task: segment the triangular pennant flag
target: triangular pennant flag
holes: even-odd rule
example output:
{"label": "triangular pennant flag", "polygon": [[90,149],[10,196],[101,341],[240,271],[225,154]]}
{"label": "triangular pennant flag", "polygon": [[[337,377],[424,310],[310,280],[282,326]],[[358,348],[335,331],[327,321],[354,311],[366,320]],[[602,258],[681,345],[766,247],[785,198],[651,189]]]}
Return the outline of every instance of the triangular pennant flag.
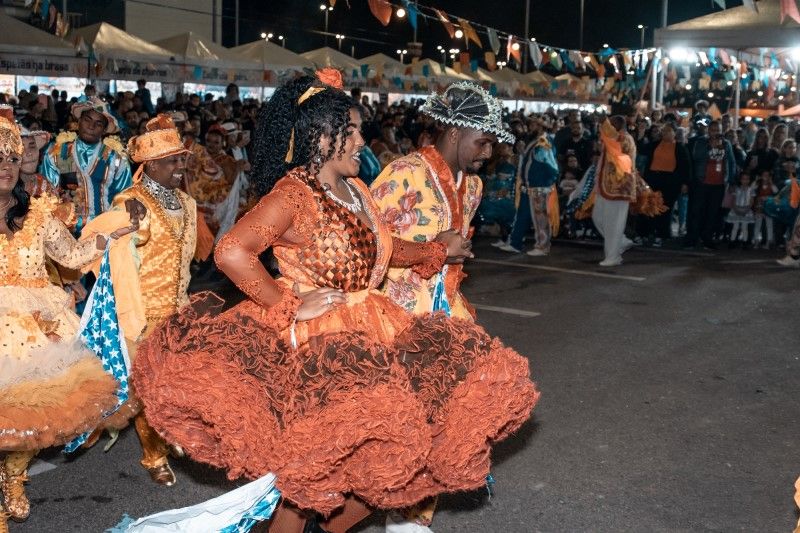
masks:
{"label": "triangular pennant flag", "polygon": [[458,63],[453,63],[453,69],[458,73],[462,73],[462,66],[460,62],[456,62]]}
{"label": "triangular pennant flag", "polygon": [[713,0],[721,9],[725,10],[726,8],[726,1],[724,0]]}
{"label": "triangular pennant flag", "polygon": [[757,5],[754,0],[743,0],[743,5],[751,10],[756,13],[760,12],[759,11]]}
{"label": "triangular pennant flag", "polygon": [[496,55],[499,53],[501,45],[498,35],[496,30],[492,28],[488,28],[487,32],[489,43],[493,53]]}
{"label": "triangular pennant flag", "polygon": [[729,66],[731,63],[730,57],[726,50],[720,48],[719,52],[719,56],[722,62],[725,66]]}
{"label": "triangular pennant flag", "polygon": [[514,47],[515,40],[513,35],[509,35],[508,37],[506,51],[509,58],[513,56],[517,61],[521,63],[521,58],[519,48],[515,50]]}
{"label": "triangular pennant flag", "polygon": [[470,56],[469,52],[461,52],[459,55],[459,62],[464,70],[468,70],[470,67]]}
{"label": "triangular pennant flag", "polygon": [[470,62],[470,71],[473,72],[477,72],[479,65],[479,63],[478,59],[472,59]]}
{"label": "triangular pennant flag", "polygon": [[374,16],[380,21],[383,26],[388,26],[392,15],[392,6],[385,0],[368,0],[369,9]]}
{"label": "triangular pennant flag", "polygon": [[550,55],[550,62],[553,66],[555,68],[560,71],[562,67],[562,62],[559,53],[555,51],[552,51]]}
{"label": "triangular pennant flag", "polygon": [[415,4],[410,2],[409,0],[403,0],[403,3],[407,12],[409,23],[415,31],[417,28],[417,20],[418,10]]}
{"label": "triangular pennant flag", "polygon": [[458,21],[461,28],[468,40],[474,42],[478,47],[482,48],[482,43],[479,38],[477,33],[468,21],[459,17]]}
{"label": "triangular pennant flag", "polygon": [[447,15],[441,10],[433,8],[433,10],[437,15],[451,39],[454,38],[455,32],[455,27],[450,21]]}
{"label": "triangular pennant flag", "polygon": [[530,57],[534,65],[538,68],[542,61],[542,54],[540,49],[538,45],[534,42],[530,42],[529,45]]}
{"label": "triangular pennant flag", "polygon": [[486,63],[489,70],[492,71],[496,70],[496,58],[495,53],[491,51],[487,51],[484,55],[484,59]]}
{"label": "triangular pennant flag", "polygon": [[796,0],[781,0],[781,24],[783,24],[785,19],[788,16],[800,24],[800,13],[797,6]]}

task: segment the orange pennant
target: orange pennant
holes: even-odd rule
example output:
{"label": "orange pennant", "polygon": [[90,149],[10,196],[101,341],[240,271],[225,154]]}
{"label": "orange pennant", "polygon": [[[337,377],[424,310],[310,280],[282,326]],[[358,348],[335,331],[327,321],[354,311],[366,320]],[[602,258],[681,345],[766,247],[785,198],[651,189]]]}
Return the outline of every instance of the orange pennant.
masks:
{"label": "orange pennant", "polygon": [[368,0],[369,9],[374,16],[380,21],[383,26],[388,26],[392,15],[392,6],[385,0]]}
{"label": "orange pennant", "polygon": [[453,39],[455,34],[455,27],[450,21],[446,14],[441,10],[433,8],[433,10],[437,15],[451,39]]}
{"label": "orange pennant", "polygon": [[491,51],[487,51],[484,55],[485,61],[489,70],[492,71],[496,70],[497,65],[496,64],[496,58],[495,54]]}
{"label": "orange pennant", "polygon": [[458,20],[463,32],[468,39],[470,41],[474,42],[477,46],[482,48],[482,44],[479,37],[477,33],[468,21],[464,19],[460,18]]}

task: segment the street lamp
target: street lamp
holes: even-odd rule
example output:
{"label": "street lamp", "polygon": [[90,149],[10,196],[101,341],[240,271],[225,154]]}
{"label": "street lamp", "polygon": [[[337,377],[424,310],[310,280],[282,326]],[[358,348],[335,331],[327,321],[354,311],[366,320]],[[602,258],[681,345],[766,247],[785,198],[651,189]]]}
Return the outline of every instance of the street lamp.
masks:
{"label": "street lamp", "polygon": [[406,10],[402,7],[397,9],[396,14],[398,18],[404,18],[406,14]]}
{"label": "street lamp", "polygon": [[445,64],[446,64],[446,56],[447,52],[443,46],[439,45],[438,44],[437,49],[442,55],[442,63]]}
{"label": "street lamp", "polygon": [[323,4],[320,4],[319,9],[324,12],[325,16],[324,22],[325,42],[326,47],[328,43],[329,13],[335,9],[331,6]]}
{"label": "street lamp", "polygon": [[263,32],[260,35],[260,36],[262,39],[266,39],[267,37],[267,33]]}
{"label": "street lamp", "polygon": [[644,49],[645,33],[645,32],[648,27],[644,25],[640,24],[636,27],[640,30],[640,49]]}
{"label": "street lamp", "polygon": [[409,52],[405,49],[401,50],[402,49],[397,49],[396,52],[398,55],[400,59],[401,64],[404,64],[404,56]]}
{"label": "street lamp", "polygon": [[340,52],[341,50],[342,42],[345,37],[345,35],[341,34],[336,34],[336,38],[338,42],[338,48]]}
{"label": "street lamp", "polygon": [[497,61],[497,66],[502,70],[507,64],[507,62],[505,61],[499,61],[498,63]]}
{"label": "street lamp", "polygon": [[454,34],[457,39],[460,39],[464,37],[464,33],[461,29],[457,29]]}
{"label": "street lamp", "polygon": [[283,48],[284,46],[284,49],[286,45],[286,41],[283,35],[279,35],[278,38],[278,39],[281,43]]}
{"label": "street lamp", "polygon": [[453,64],[455,64],[455,61],[456,55],[460,53],[460,49],[456,48],[452,48],[450,49],[449,50],[450,57],[452,60]]}

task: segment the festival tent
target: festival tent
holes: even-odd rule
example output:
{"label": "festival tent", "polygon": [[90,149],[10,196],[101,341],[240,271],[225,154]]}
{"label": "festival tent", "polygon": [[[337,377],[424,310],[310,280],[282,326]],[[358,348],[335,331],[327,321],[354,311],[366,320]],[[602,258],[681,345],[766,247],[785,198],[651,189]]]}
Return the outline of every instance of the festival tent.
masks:
{"label": "festival tent", "polygon": [[176,62],[176,54],[157,45],[148,42],[124,31],[106,22],[103,22],[72,30],[66,38],[77,46],[84,44],[89,47],[97,58],[113,60],[122,60],[161,63]]}
{"label": "festival tent", "polygon": [[313,69],[315,66],[313,62],[284,48],[264,39],[261,39],[256,41],[229,49],[230,52],[240,57],[259,62],[264,69],[285,70],[294,70]]}
{"label": "festival tent", "polygon": [[0,12],[0,53],[11,53],[34,54],[40,56],[50,56],[73,57],[77,56],[77,51],[75,47],[57,37],[10,16],[1,11]]}
{"label": "festival tent", "polygon": [[[463,73],[460,73],[453,69],[431,59],[423,59],[414,62],[410,65],[412,73],[416,76],[440,78],[448,78],[458,80],[468,80],[473,81],[475,79]],[[427,75],[424,73],[427,69]]]}
{"label": "festival tent", "polygon": [[407,66],[398,61],[382,53],[377,53],[358,60],[361,64],[366,64],[370,66],[370,68],[376,71],[382,69],[385,74],[403,74]]}
{"label": "festival tent", "polygon": [[153,43],[173,53],[185,63],[193,65],[224,66],[230,68],[261,69],[260,62],[241,55],[234,54],[231,50],[217,44],[191,31],[160,40]]}
{"label": "festival tent", "polygon": [[691,48],[695,47],[704,48],[713,47],[743,50],[762,47],[775,48],[788,48],[800,46],[800,25],[789,16],[781,25],[781,0],[761,0],[756,3],[758,13],[745,6],[739,6],[671,25],[655,30],[655,46],[664,48],[679,47]]}
{"label": "festival tent", "polygon": [[324,47],[299,54],[304,58],[311,62],[319,68],[332,67],[344,70],[345,74],[349,74],[353,70],[360,71],[361,67],[361,63],[357,60],[340,52],[327,47]]}
{"label": "festival tent", "polygon": [[553,77],[538,70],[533,72],[529,73],[524,76],[526,80],[530,83],[547,85],[549,86],[553,80]]}

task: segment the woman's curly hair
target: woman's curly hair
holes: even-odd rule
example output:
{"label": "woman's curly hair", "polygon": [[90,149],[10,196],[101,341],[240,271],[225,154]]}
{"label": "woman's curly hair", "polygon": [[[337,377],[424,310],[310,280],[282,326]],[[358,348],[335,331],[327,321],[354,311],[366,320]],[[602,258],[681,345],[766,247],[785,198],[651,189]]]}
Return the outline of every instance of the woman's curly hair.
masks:
{"label": "woman's curly hair", "polygon": [[[320,139],[327,134],[332,140],[343,139],[338,146],[340,156],[344,151],[344,140],[351,134],[348,128],[350,121],[349,111],[355,106],[353,100],[341,90],[330,87],[315,94],[299,105],[297,100],[312,86],[325,86],[317,77],[305,76],[291,81],[277,90],[261,111],[255,137],[254,165],[252,171],[254,187],[259,196],[267,194],[279,179],[295,167],[303,167],[313,176],[324,163],[335,156],[337,145],[334,141],[324,154],[320,148]],[[293,157],[289,163],[286,159],[294,127]]]}
{"label": "woman's curly hair", "polygon": [[7,227],[13,232],[19,231],[23,228],[17,221],[25,218],[29,211],[30,205],[30,197],[25,188],[25,184],[20,176],[11,193],[12,197],[16,203],[6,212],[5,220]]}

